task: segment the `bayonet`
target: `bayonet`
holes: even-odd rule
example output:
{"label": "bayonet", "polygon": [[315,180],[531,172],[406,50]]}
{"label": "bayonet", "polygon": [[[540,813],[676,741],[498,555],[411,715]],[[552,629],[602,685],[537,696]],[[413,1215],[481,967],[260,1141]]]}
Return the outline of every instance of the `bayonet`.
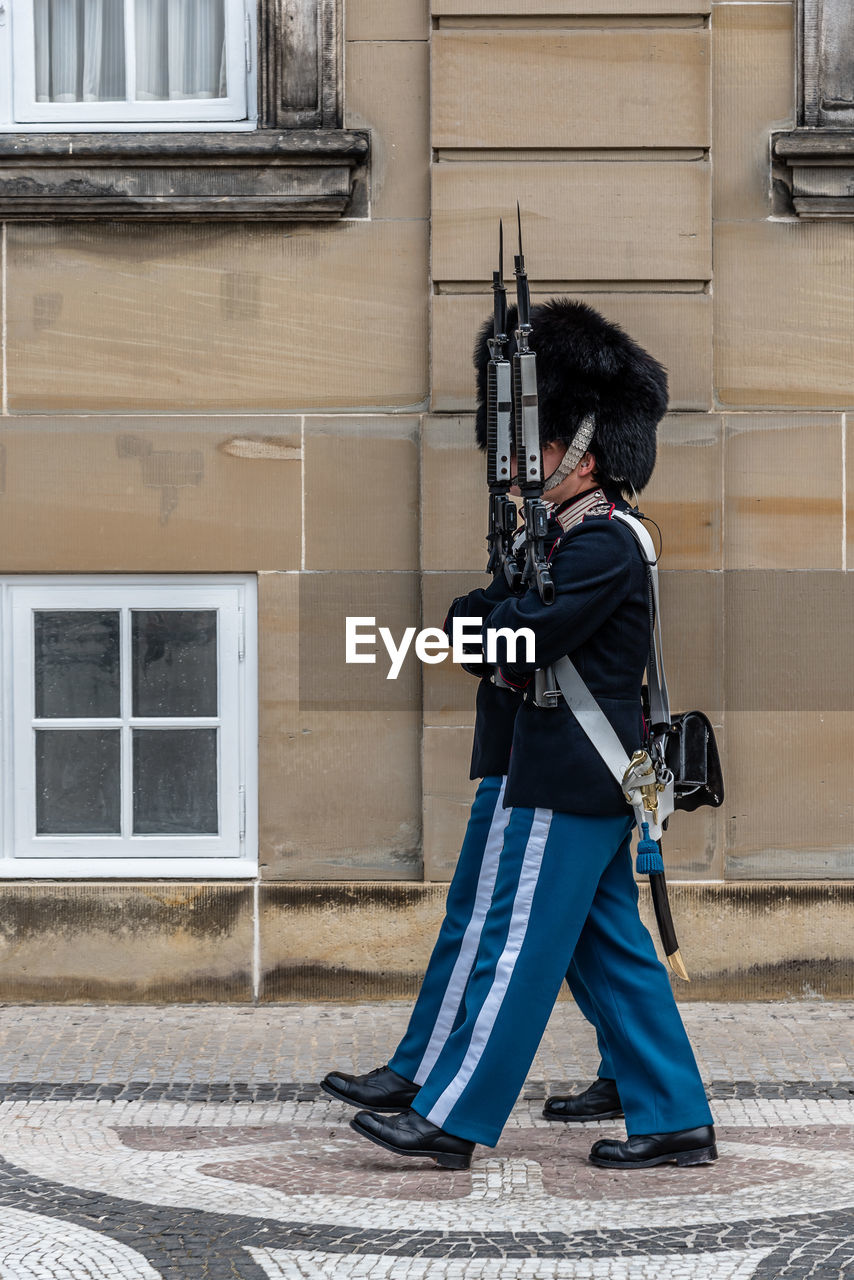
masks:
{"label": "bayonet", "polygon": [[488,340],[490,359],[487,369],[487,480],[490,494],[488,543],[489,551],[488,571],[495,575],[503,573],[512,589],[518,589],[522,578],[512,553],[512,544],[517,522],[516,506],[508,495],[511,484],[511,458],[514,452],[512,413],[512,371],[505,352],[508,342],[506,289],[503,276],[503,222],[499,223],[499,269],[493,272],[493,337]]}
{"label": "bayonet", "polygon": [[523,498],[526,533],[526,559],[523,578],[527,585],[535,586],[544,604],[554,603],[555,591],[545,552],[545,541],[548,523],[548,509],[542,500],[543,486],[542,454],[539,433],[536,357],[529,344],[532,327],[530,321],[530,293],[523,252],[520,208],[517,201],[518,246],[519,251],[514,260],[518,312],[517,349],[513,357],[513,394],[514,398],[518,484]]}

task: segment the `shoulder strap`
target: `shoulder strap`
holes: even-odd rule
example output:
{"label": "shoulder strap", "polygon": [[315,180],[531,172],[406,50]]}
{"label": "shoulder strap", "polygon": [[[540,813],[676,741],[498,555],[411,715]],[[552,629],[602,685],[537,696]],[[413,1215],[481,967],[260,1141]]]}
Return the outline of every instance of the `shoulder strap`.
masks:
{"label": "shoulder strap", "polygon": [[622,786],[622,781],[629,764],[629,757],[618,736],[570,658],[566,656],[557,661],[552,667],[560,689],[571,711],[615,779]]}
{"label": "shoulder strap", "polygon": [[657,557],[651,536],[638,517],[629,513],[615,510],[611,519],[618,519],[631,531],[639,546],[647,568],[653,615],[653,622],[651,626],[650,649],[647,667],[647,676],[650,698],[650,712],[653,725],[670,725],[670,711],[669,696],[663,663],[658,583]]}
{"label": "shoulder strap", "polygon": [[645,808],[641,792],[636,789],[642,781],[654,780],[653,766],[648,754],[643,769],[648,771],[644,777],[628,783],[628,771],[633,764],[615,731],[569,657],[563,657],[554,664],[552,669],[562,694],[575,718],[624,794],[627,783],[637,825],[640,830],[645,821],[653,840],[661,839],[663,821],[673,812],[673,796],[672,777],[669,787],[660,796],[657,822]]}
{"label": "shoulder strap", "polygon": [[[629,756],[597,701],[589,690],[569,657],[565,656],[552,666],[560,689],[571,711],[610,772],[622,789],[630,763]],[[656,552],[650,535],[637,517],[625,512],[614,511],[611,519],[619,519],[630,531],[639,545],[647,570],[653,619],[651,627],[647,674],[650,697],[650,709],[653,725],[670,724],[669,697],[661,653],[661,635]],[[653,824],[642,803],[633,803],[637,823],[648,821],[653,839],[660,839],[662,822],[672,810],[672,785],[669,793],[661,797],[659,823]]]}

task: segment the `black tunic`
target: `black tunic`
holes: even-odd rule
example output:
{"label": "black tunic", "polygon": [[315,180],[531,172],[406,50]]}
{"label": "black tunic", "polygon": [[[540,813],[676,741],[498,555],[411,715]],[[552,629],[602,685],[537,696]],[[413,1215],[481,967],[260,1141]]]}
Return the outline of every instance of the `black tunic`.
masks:
{"label": "black tunic", "polygon": [[[483,663],[473,662],[464,665],[464,669],[479,677],[476,701],[476,715],[470,775],[472,779],[508,773],[516,715],[522,703],[520,692],[499,687],[492,682],[492,669]],[[503,579],[495,579],[487,589],[478,589],[453,601],[445,621],[445,629],[450,638],[452,619],[456,616],[486,619],[497,603],[511,595]]]}
{"label": "black tunic", "polygon": [[[648,581],[640,550],[629,528],[605,515],[590,515],[567,532],[554,523],[550,565],[557,592],[554,604],[545,607],[534,589],[513,597],[500,582],[455,601],[454,614],[482,617],[485,627],[531,628],[536,638],[536,664],[508,664],[506,646],[498,640],[498,660],[503,676],[525,688],[534,670],[568,654],[610,721],[629,755],[642,744],[641,684],[649,650]],[[621,790],[565,703],[555,708],[537,708],[528,694],[513,719],[512,747],[507,767],[506,805],[606,816],[628,812]],[[487,715],[480,735],[476,732],[471,777],[482,776],[495,761],[482,744],[490,725]],[[617,509],[628,510],[627,504],[616,499]],[[490,695],[481,695],[486,706]]]}

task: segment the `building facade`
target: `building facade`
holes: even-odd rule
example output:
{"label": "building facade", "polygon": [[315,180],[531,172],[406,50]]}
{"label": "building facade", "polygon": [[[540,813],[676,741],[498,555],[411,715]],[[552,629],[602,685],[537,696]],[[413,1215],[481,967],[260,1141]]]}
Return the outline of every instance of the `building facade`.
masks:
{"label": "building facade", "polygon": [[672,395],[655,476],[641,506],[661,527],[665,651],[674,707],[707,710],[724,749],[726,805],[674,818],[663,846],[692,998],[851,995],[854,554],[854,36],[846,3],[673,0],[329,0],[223,0],[218,29],[165,26],[142,0],[124,28],[108,5],[52,3],[0,4],[0,219],[2,223],[2,415],[0,419],[0,659],[2,666],[0,997],[17,1000],[263,1000],[406,995],[415,989],[437,926],[474,787],[468,780],[473,682],[456,668],[408,661],[393,682],[382,646],[373,665],[345,663],[345,617],[373,618],[392,632],[441,624],[449,598],[484,581],[486,509],[483,460],[473,446],[472,336],[489,310],[498,221],[521,205],[534,298],[577,295],[619,322],[668,367]]}

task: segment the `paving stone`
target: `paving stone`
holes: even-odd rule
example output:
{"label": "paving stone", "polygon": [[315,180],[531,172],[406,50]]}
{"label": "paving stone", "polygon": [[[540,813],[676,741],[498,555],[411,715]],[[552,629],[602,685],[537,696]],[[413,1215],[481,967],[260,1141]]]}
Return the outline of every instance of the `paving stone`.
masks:
{"label": "paving stone", "polygon": [[842,1280],[851,1274],[854,1236],[854,1073],[851,1006],[815,1003],[810,1005],[682,1006],[712,1102],[722,1158],[712,1166],[615,1173],[590,1167],[585,1155],[595,1137],[623,1132],[612,1123],[563,1126],[542,1118],[543,1097],[585,1086],[597,1067],[594,1038],[571,1005],[557,1008],[526,1086],[495,1151],[477,1147],[471,1171],[439,1171],[429,1162],[405,1161],[365,1144],[349,1130],[349,1109],[322,1094],[316,1082],[330,1065],[364,1069],[386,1060],[406,1021],[407,1005],[148,1008],[3,1007],[0,1012],[0,1275],[8,1280],[300,1280],[660,1280]]}

